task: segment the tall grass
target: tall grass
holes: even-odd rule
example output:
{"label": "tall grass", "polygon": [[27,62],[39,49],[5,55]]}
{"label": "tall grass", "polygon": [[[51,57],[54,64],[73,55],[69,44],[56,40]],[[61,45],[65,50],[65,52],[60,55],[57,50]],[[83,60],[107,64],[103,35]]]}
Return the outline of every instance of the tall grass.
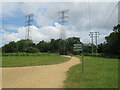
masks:
{"label": "tall grass", "polygon": [[[97,57],[85,56],[84,61],[84,71],[82,74],[81,67],[82,67],[81,64],[79,64],[75,66],[72,67],[68,73],[68,76],[65,82],[65,87],[68,88],[118,88],[118,59],[112,59]],[[80,55],[79,57],[78,55],[77,57],[81,59]]]}

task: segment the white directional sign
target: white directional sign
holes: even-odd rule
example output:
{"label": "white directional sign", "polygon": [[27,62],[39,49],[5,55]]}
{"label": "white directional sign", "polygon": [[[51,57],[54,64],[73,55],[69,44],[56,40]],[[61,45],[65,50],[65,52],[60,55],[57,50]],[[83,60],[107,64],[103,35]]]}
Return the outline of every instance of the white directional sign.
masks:
{"label": "white directional sign", "polygon": [[84,60],[83,49],[83,45],[81,44],[74,44],[74,51],[82,51],[82,72],[84,72]]}
{"label": "white directional sign", "polygon": [[74,44],[74,47],[82,47],[82,44]]}
{"label": "white directional sign", "polygon": [[82,44],[74,44],[74,51],[82,51]]}
{"label": "white directional sign", "polygon": [[74,51],[82,51],[82,49],[74,49]]}

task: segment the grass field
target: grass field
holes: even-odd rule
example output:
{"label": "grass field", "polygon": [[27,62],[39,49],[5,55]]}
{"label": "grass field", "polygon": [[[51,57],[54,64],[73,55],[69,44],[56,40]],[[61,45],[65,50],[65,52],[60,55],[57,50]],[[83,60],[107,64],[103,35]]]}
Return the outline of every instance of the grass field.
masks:
{"label": "grass field", "polygon": [[64,62],[68,60],[69,60],[69,58],[60,56],[61,55],[54,54],[49,56],[48,55],[42,56],[3,56],[2,59],[2,67],[17,67],[26,66],[30,66],[45,65],[56,64]]}
{"label": "grass field", "polygon": [[[76,65],[70,68],[70,71],[68,72],[68,76],[66,80],[65,81],[65,86],[63,87],[68,88],[117,88],[118,86],[118,59],[111,59],[105,58],[95,57],[85,56],[84,71],[84,73],[81,72],[81,64]],[[79,56],[75,56],[77,57],[81,59],[81,57]]]}

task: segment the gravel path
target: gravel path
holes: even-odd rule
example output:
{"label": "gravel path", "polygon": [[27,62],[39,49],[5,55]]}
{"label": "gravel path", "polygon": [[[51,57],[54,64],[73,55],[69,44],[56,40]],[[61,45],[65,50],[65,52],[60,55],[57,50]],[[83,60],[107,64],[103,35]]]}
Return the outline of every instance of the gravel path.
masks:
{"label": "gravel path", "polygon": [[70,56],[66,56],[64,57],[69,57],[72,59],[68,61],[60,64],[51,65],[39,66],[24,67],[20,67],[6,68],[2,68],[2,84],[3,88],[63,88],[64,81],[66,77],[67,72],[71,66],[75,65],[80,63],[80,60],[78,58],[74,57],[71,58]]}

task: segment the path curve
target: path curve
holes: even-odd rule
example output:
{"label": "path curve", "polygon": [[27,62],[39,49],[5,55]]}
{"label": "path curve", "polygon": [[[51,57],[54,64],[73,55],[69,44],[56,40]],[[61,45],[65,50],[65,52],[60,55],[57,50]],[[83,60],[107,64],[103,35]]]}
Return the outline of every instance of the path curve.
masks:
{"label": "path curve", "polygon": [[67,57],[71,58],[69,61],[63,63],[52,65],[36,66],[26,67],[22,67],[6,68],[2,68],[2,87],[5,88],[63,88],[64,81],[67,75],[67,72],[71,66],[75,65],[80,63],[80,60],[78,58],[74,57],[72,57],[72,58],[70,56],[65,56],[63,57]]}

